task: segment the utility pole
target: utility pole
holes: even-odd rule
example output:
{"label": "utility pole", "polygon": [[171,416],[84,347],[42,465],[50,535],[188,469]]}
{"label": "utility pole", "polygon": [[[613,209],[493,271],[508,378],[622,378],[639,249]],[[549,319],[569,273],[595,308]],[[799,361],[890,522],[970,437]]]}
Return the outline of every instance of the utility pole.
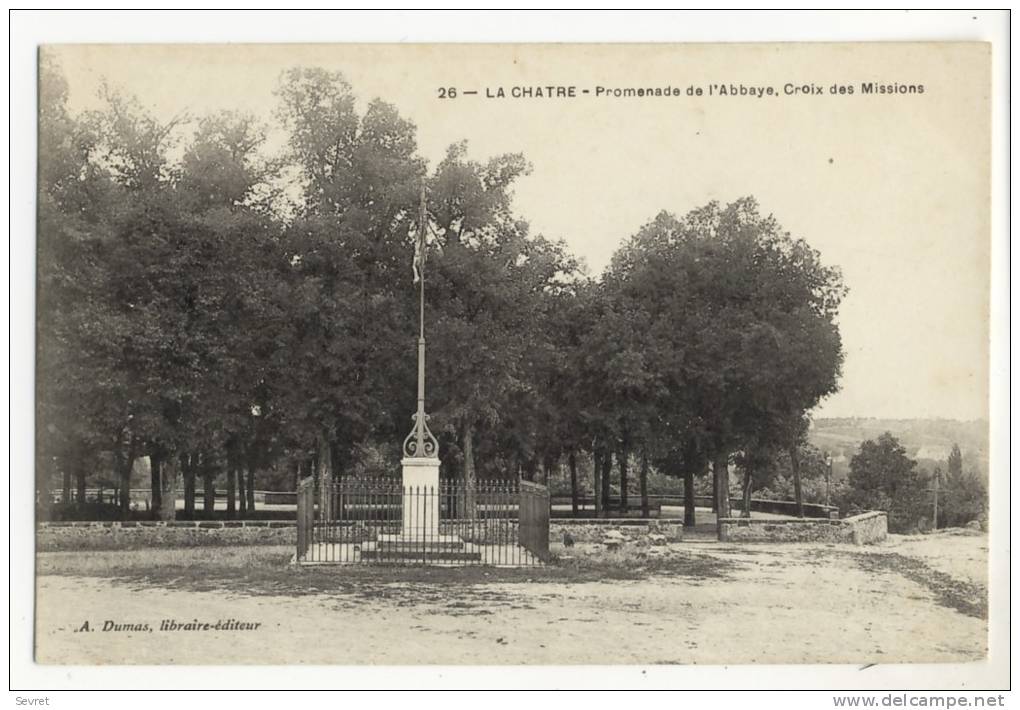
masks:
{"label": "utility pole", "polygon": [[830,490],[832,470],[833,463],[833,459],[830,453],[826,452],[825,456],[826,472],[826,482],[825,505],[827,509],[830,505]]}

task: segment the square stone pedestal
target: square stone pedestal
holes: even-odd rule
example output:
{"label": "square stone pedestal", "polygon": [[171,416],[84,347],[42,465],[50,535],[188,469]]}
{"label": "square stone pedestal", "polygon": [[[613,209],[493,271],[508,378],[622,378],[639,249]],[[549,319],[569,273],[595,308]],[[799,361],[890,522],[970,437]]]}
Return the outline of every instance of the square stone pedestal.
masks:
{"label": "square stone pedestal", "polygon": [[437,458],[403,458],[402,463],[402,539],[408,541],[439,540],[440,504],[439,468],[441,461]]}

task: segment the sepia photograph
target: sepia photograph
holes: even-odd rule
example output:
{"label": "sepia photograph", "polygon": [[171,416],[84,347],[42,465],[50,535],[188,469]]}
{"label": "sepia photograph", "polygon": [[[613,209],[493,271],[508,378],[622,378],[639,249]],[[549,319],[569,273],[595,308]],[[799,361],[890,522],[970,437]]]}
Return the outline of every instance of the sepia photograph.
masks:
{"label": "sepia photograph", "polygon": [[1009,522],[991,515],[991,490],[1008,497],[1008,462],[991,456],[992,48],[986,41],[786,43],[42,43],[37,50],[37,163],[34,272],[34,543],[33,662],[40,666],[700,666],[989,664],[991,627],[1010,622],[990,603],[990,531]]}

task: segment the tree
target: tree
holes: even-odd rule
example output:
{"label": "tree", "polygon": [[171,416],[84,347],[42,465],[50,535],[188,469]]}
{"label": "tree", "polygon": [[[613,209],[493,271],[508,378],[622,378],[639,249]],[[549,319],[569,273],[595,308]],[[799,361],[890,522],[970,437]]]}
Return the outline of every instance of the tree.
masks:
{"label": "tree", "polygon": [[[280,226],[266,198],[278,170],[276,163],[262,157],[259,151],[265,139],[265,127],[246,114],[224,112],[204,118],[183,157],[176,188],[182,226],[195,237],[190,246],[198,252],[201,261],[191,269],[192,288],[200,307],[189,321],[192,346],[212,362],[194,381],[196,396],[204,405],[188,423],[185,475],[185,508],[190,514],[195,508],[195,477],[201,475],[206,492],[205,508],[210,512],[215,501],[209,495],[217,469],[225,461],[233,466],[227,477],[229,500],[235,500],[238,462],[245,462],[248,496],[241,510],[253,508],[254,471],[268,464],[267,446],[273,435],[270,427],[284,417],[268,383],[282,379],[285,365],[278,354],[287,317],[287,295],[281,286],[286,260],[280,241]],[[229,447],[232,453],[217,454]]]}
{"label": "tree", "polygon": [[[839,274],[746,198],[724,207],[711,203],[680,218],[662,212],[621,247],[601,280],[587,279],[562,244],[533,233],[512,208],[513,188],[531,169],[521,154],[471,160],[465,143],[455,143],[431,174],[417,152],[415,127],[381,99],[359,106],[344,76],[320,69],[292,69],[280,77],[278,118],[288,137],[285,156],[266,156],[269,127],[243,113],[225,112],[198,119],[191,140],[180,144],[184,117],[158,121],[132,98],[104,88],[102,110],[70,116],[60,72],[46,60],[40,100],[39,321],[39,462],[84,490],[88,460],[108,460],[116,471],[126,515],[132,461],[147,454],[160,516],[173,519],[179,477],[184,479],[185,511],[196,515],[198,478],[211,513],[215,478],[225,473],[229,516],[250,510],[259,476],[284,461],[288,471],[315,471],[323,483],[347,470],[382,470],[395,465],[413,406],[417,304],[410,266],[413,234],[423,226],[431,237],[426,275],[429,407],[444,449],[444,476],[456,472],[470,488],[477,478],[512,476],[548,479],[566,456],[575,505],[579,495],[578,462],[592,459],[598,511],[605,516],[618,476],[621,505],[626,508],[635,470],[646,516],[649,475],[658,469],[685,479],[686,522],[693,524],[695,478],[714,468],[718,513],[728,515],[730,463],[745,467],[745,492],[770,484],[779,448],[790,452],[796,487],[805,413],[836,386],[843,352],[834,318],[844,291]],[[421,186],[428,194],[427,225],[417,225]]]}
{"label": "tree", "polygon": [[143,421],[145,386],[133,358],[140,338],[131,290],[140,281],[136,263],[124,269],[124,255],[145,238],[136,232],[125,236],[123,227],[157,177],[163,175],[162,150],[169,131],[141,121],[132,112],[134,105],[107,91],[108,111],[72,118],[66,110],[66,85],[58,69],[44,53],[41,60],[40,149],[38,356],[39,431],[46,432],[39,449],[58,452],[78,478],[79,503],[83,502],[85,461],[104,451],[111,451],[122,496],[119,504],[126,515],[129,505],[130,475],[138,448],[137,426]]}
{"label": "tree", "polygon": [[[648,368],[657,373],[670,402],[659,422],[659,438],[687,444],[674,448],[703,453],[714,470],[716,507],[721,518],[729,515],[729,465],[732,455],[747,446],[763,446],[788,438],[788,422],[796,420],[836,388],[844,354],[835,318],[845,290],[838,270],[821,264],[820,255],[802,240],[790,237],[772,216],[761,216],[754,198],[743,198],[723,208],[714,202],[679,219],[663,211],[614,255],[613,270],[623,296],[646,313],[642,330],[651,346],[643,349],[655,359]],[[699,456],[687,456],[692,471],[700,467]]]}
{"label": "tree", "polygon": [[36,414],[37,482],[41,491],[42,515],[49,513],[51,477],[58,469],[63,475],[63,503],[70,501],[72,468],[83,484],[82,452],[98,434],[83,415],[83,400],[71,392],[78,382],[88,382],[75,357],[75,324],[83,314],[81,297],[87,291],[89,279],[95,277],[86,260],[78,260],[85,252],[87,224],[80,213],[83,203],[79,178],[87,175],[88,141],[82,126],[69,115],[67,107],[67,86],[60,67],[43,51],[40,55],[38,217],[38,272],[39,286],[37,342]]}
{"label": "tree", "polygon": [[289,321],[283,335],[289,376],[271,384],[290,414],[287,437],[293,448],[314,450],[320,479],[330,478],[345,467],[360,441],[381,437],[397,439],[408,414],[398,408],[400,392],[413,392],[414,305],[410,287],[410,244],[424,164],[416,155],[415,128],[384,102],[372,101],[362,116],[357,113],[351,87],[340,74],[319,69],[293,69],[282,75],[277,92],[281,102],[279,115],[289,133],[288,166],[298,174],[303,194],[295,217],[284,237],[288,274]]}
{"label": "tree", "polygon": [[[478,475],[475,459],[480,451],[488,461],[502,460],[505,468],[532,476],[544,454],[548,464],[553,449],[540,450],[533,433],[542,416],[540,402],[531,398],[541,386],[534,376],[558,365],[544,360],[543,331],[547,328],[549,304],[567,288],[574,265],[560,245],[530,234],[526,223],[515,219],[509,210],[510,188],[529,168],[519,155],[498,156],[483,164],[467,159],[465,143],[452,146],[428,183],[429,207],[436,236],[426,267],[426,335],[429,345],[429,388],[430,406],[437,433],[444,434],[461,461],[461,476],[469,493]],[[469,498],[466,514],[473,515],[473,506]]]}
{"label": "tree", "polygon": [[987,523],[988,491],[984,480],[976,472],[964,470],[962,453],[958,444],[954,443],[947,461],[947,472],[944,479],[945,483],[941,500],[939,522],[942,527],[959,527],[975,521]]}
{"label": "tree", "polygon": [[799,473],[802,502],[823,503],[825,496],[825,481],[827,470],[824,453],[816,447],[806,442],[802,442],[795,447],[778,447],[768,465],[768,474],[755,485],[755,493],[768,499],[797,501],[797,478]]}
{"label": "tree", "polygon": [[753,491],[767,486],[774,479],[778,472],[774,464],[776,458],[775,451],[766,446],[745,443],[743,450],[735,457],[737,465],[745,473],[741,489],[741,495],[742,503],[741,516],[751,518],[751,500]]}
{"label": "tree", "polygon": [[204,119],[179,165],[170,161],[178,119],[158,123],[131,98],[106,90],[106,108],[89,116],[90,140],[80,175],[83,221],[73,240],[53,241],[55,247],[77,249],[77,259],[65,251],[57,256],[53,273],[76,269],[67,282],[79,290],[71,296],[55,285],[46,289],[47,298],[60,300],[55,312],[74,311],[61,344],[41,343],[42,360],[72,351],[73,366],[89,374],[76,384],[42,376],[59,387],[62,396],[78,403],[78,421],[87,422],[92,433],[86,438],[93,449],[111,452],[119,483],[122,513],[128,514],[131,470],[138,455],[149,453],[161,518],[174,519],[178,472],[184,471],[187,512],[193,513],[198,461],[213,461],[208,452],[230,427],[231,410],[249,410],[260,364],[252,339],[271,332],[253,309],[236,307],[265,292],[255,276],[271,273],[262,257],[272,246],[269,220],[255,208],[255,191],[263,179],[254,156],[260,139],[250,119],[225,115]]}
{"label": "tree", "polygon": [[917,470],[915,461],[908,457],[905,449],[891,433],[887,432],[876,439],[862,442],[858,452],[851,458],[849,478],[849,504],[857,510],[882,510],[888,512],[890,530],[897,532],[914,530],[926,516],[928,498],[925,493],[926,482]]}
{"label": "tree", "polygon": [[963,471],[962,453],[958,444],[954,442],[947,460],[947,472],[950,477],[962,475]]}
{"label": "tree", "polygon": [[599,478],[601,490],[597,493],[602,514],[608,514],[612,456],[616,456],[620,474],[620,493],[621,509],[626,510],[629,461],[631,455],[637,453],[639,460],[647,455],[656,412],[665,395],[658,372],[655,368],[657,343],[649,337],[650,319],[642,304],[626,297],[610,272],[593,296],[593,319],[579,354],[579,388],[583,395],[581,408],[584,425],[590,438],[595,459],[601,463]]}

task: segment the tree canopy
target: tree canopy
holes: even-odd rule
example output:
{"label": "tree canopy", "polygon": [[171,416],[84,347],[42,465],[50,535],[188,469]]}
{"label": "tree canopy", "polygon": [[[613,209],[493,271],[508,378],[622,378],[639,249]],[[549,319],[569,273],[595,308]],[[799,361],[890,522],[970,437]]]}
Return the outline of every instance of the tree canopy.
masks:
{"label": "tree canopy", "polygon": [[[72,116],[59,67],[43,62],[40,100],[38,453],[44,486],[57,470],[85,476],[82,461],[112,453],[125,491],[135,459],[150,458],[154,485],[174,496],[180,476],[194,498],[194,479],[227,481],[231,514],[249,504],[257,477],[292,486],[294,475],[344,476],[355,470],[395,470],[414,404],[417,291],[410,278],[414,235],[421,228],[429,235],[425,270],[428,406],[443,452],[443,476],[465,478],[548,477],[564,458],[592,460],[603,511],[613,488],[626,499],[631,461],[640,462],[642,492],[650,466],[691,481],[713,461],[717,506],[728,511],[730,462],[759,470],[763,488],[778,453],[800,450],[809,412],[838,386],[843,354],[836,318],[845,290],[839,273],[802,239],[791,236],[750,197],[698,207],[679,217],[664,211],[623,241],[606,272],[593,278],[562,243],[535,233],[513,206],[513,189],[532,169],[519,153],[476,160],[465,142],[454,143],[435,167],[419,156],[414,125],[381,99],[361,105],[343,75],[317,68],[294,68],[280,76],[273,124],[236,112],[158,120],[132,98],[104,89],[104,109]],[[418,225],[421,188],[427,193],[426,225]],[[266,137],[275,131],[287,140],[275,153]],[[610,482],[614,458],[620,484]]]}

